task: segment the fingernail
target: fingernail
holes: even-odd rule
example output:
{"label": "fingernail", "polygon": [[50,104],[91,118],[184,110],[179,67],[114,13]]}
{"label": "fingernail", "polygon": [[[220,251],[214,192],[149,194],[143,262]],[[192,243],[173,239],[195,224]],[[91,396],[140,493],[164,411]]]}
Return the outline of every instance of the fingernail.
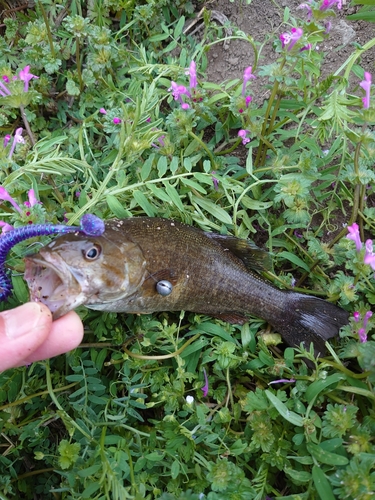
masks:
{"label": "fingernail", "polygon": [[30,333],[40,323],[42,316],[42,312],[40,306],[36,303],[27,303],[13,310],[8,310],[1,313],[4,323],[5,333],[8,338],[13,339],[21,337]]}

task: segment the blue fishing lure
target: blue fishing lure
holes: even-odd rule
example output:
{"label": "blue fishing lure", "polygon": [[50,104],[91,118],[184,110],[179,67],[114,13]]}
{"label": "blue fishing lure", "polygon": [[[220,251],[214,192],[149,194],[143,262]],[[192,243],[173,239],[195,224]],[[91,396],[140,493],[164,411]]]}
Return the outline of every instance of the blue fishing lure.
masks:
{"label": "blue fishing lure", "polygon": [[57,234],[64,234],[68,233],[81,232],[90,237],[99,236],[103,234],[105,230],[105,225],[102,219],[92,214],[85,214],[80,221],[80,227],[69,226],[49,224],[39,224],[20,227],[10,231],[0,237],[0,301],[4,301],[11,295],[12,289],[12,283],[5,269],[5,262],[8,253],[13,246],[20,242],[33,237]]}

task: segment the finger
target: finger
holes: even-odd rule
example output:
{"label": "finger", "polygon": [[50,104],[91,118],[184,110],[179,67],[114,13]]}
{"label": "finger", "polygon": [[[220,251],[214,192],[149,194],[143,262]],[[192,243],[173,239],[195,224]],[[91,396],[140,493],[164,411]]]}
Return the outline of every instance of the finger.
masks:
{"label": "finger", "polygon": [[25,364],[24,360],[39,348],[46,339],[50,331],[52,324],[52,315],[48,308],[42,304],[33,302],[34,303],[27,303],[17,308],[0,313],[0,343],[1,347],[0,356],[0,371]]}
{"label": "finger", "polygon": [[77,347],[81,343],[83,336],[83,325],[79,317],[75,312],[72,311],[52,323],[50,333],[43,343],[32,353],[25,359],[26,363],[29,363],[53,357],[67,352]]}

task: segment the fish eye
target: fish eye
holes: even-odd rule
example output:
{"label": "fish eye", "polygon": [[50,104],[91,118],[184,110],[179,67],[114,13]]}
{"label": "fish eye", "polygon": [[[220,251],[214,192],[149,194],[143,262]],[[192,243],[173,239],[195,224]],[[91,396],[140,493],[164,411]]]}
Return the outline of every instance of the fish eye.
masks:
{"label": "fish eye", "polygon": [[91,260],[89,261],[95,260],[100,256],[101,252],[101,248],[100,246],[95,244],[87,250],[85,250],[83,251],[83,255],[86,260]]}

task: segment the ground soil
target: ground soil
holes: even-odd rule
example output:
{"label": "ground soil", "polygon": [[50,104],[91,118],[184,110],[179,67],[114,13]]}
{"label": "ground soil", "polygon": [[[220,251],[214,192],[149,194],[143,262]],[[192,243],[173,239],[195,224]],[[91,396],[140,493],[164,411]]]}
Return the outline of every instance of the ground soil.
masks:
{"label": "ground soil", "polygon": [[[269,36],[273,34],[262,48],[259,66],[272,63],[279,55],[275,53],[273,42],[285,28],[282,24],[285,6],[290,9],[291,14],[300,18],[307,15],[305,9],[298,10],[298,7],[304,0],[252,0],[248,6],[245,0],[214,0],[205,4],[207,9],[220,12],[226,16],[234,29],[239,29],[247,35],[251,35],[258,42],[263,43]],[[332,26],[328,38],[317,49],[323,51],[326,55],[322,73],[327,74],[340,68],[354,50],[356,44],[362,45],[375,37],[375,24],[368,22],[347,20],[346,16],[357,11],[358,7],[350,7],[347,0],[340,11],[335,7],[336,17],[331,17]],[[229,79],[238,78],[242,79],[244,67],[254,65],[254,55],[251,45],[243,41],[233,40],[228,44],[218,44],[213,46],[208,54],[207,80],[220,83]],[[372,72],[374,68],[375,51],[368,51],[362,57],[360,63],[365,70]],[[261,90],[262,82],[258,80],[257,84]],[[201,10],[201,3],[197,9]]]}

